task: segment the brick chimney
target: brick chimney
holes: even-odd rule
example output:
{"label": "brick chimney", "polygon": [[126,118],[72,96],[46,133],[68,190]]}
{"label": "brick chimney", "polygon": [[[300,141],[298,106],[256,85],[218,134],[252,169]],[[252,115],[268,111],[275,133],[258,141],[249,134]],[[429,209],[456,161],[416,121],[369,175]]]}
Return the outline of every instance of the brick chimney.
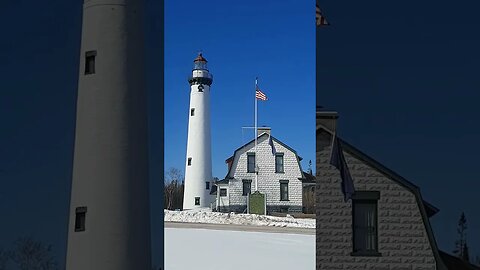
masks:
{"label": "brick chimney", "polygon": [[258,136],[259,136],[264,133],[266,133],[270,135],[271,133],[271,129],[272,128],[263,126],[261,127],[257,127],[258,132]]}
{"label": "brick chimney", "polygon": [[316,149],[317,153],[323,151],[326,147],[330,147],[332,141],[332,137],[331,137],[336,130],[337,124],[338,115],[337,111],[327,110],[323,108],[317,107],[316,116]]}

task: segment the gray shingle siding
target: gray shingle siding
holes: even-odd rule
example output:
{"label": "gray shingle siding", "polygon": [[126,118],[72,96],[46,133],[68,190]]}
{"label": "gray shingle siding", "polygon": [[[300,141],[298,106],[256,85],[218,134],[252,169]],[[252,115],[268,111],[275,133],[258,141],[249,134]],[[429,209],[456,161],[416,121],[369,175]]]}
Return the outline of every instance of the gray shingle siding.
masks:
{"label": "gray shingle siding", "polygon": [[351,256],[352,248],[352,203],[344,203],[340,185],[340,174],[335,168],[329,165],[330,147],[330,135],[317,134],[317,173],[316,196],[317,231],[317,269],[437,269],[434,248],[431,243],[417,198],[416,194],[411,190],[358,158],[345,151],[344,154],[354,182],[356,190],[375,191],[380,191],[380,198],[378,202],[378,243],[381,256],[377,257],[369,257]]}
{"label": "gray shingle siding", "polygon": [[[258,190],[267,195],[267,212],[279,211],[281,206],[288,206],[290,212],[302,212],[302,183],[299,178],[303,177],[297,154],[274,139],[274,145],[277,152],[284,154],[284,173],[275,173],[275,157],[272,153],[272,149],[269,144],[269,136],[260,136],[258,140],[257,149],[257,164],[259,168],[258,181]],[[231,211],[238,211],[241,207],[246,208],[247,196],[242,196],[244,179],[252,180],[251,188],[253,193],[255,190],[255,173],[247,173],[247,153],[254,153],[254,141],[237,150],[235,154],[231,169],[227,177],[230,177],[229,181],[230,203],[232,207]],[[288,201],[280,201],[280,180],[288,180]]]}

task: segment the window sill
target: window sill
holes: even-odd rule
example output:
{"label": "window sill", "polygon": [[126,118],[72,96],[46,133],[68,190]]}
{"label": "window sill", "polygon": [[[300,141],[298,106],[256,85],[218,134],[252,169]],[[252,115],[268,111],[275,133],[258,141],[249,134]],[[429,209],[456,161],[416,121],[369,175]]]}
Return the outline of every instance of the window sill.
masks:
{"label": "window sill", "polygon": [[351,252],[350,254],[351,256],[364,257],[381,257],[382,255],[381,253],[374,251],[357,251],[355,252]]}
{"label": "window sill", "polygon": [[282,200],[282,199],[279,201],[289,201],[291,200],[287,199]]}
{"label": "window sill", "polygon": [[285,174],[285,172],[283,171],[277,171],[274,173],[281,174]]}

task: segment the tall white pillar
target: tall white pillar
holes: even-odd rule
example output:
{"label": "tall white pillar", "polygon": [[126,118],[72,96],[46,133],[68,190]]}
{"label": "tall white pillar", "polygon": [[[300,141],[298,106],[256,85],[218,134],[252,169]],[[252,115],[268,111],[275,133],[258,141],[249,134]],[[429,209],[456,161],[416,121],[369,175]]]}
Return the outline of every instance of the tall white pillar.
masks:
{"label": "tall white pillar", "polygon": [[192,75],[189,80],[190,86],[190,99],[188,133],[185,176],[185,183],[183,207],[184,210],[198,208],[209,207],[211,202],[209,193],[211,186],[207,189],[207,182],[211,185],[212,177],[211,144],[210,107],[210,87],[213,81],[212,76],[207,68],[207,60],[200,54],[194,61],[194,66],[192,71]]}
{"label": "tall white pillar", "polygon": [[74,154],[67,250],[66,270],[130,270],[134,269],[151,270],[150,223],[148,176],[147,105],[144,65],[144,0],[85,0],[83,7],[83,19],[78,90]]}

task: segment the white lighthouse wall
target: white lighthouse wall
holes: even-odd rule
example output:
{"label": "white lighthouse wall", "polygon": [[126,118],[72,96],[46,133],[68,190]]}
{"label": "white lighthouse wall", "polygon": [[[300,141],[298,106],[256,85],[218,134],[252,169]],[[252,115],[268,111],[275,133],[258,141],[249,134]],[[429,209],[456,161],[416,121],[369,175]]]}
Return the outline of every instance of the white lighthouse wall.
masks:
{"label": "white lighthouse wall", "polygon": [[[186,163],[185,176],[184,205],[184,209],[190,209],[202,207],[210,207],[212,200],[209,189],[206,189],[206,181],[212,182],[211,140],[210,119],[210,87],[207,85],[203,85],[204,89],[201,93],[198,88],[199,84],[193,84],[191,87],[189,114]],[[200,205],[195,205],[195,197],[200,197]],[[191,158],[191,165],[188,165],[188,158]],[[194,116],[191,115],[191,109],[194,109]],[[204,77],[209,74],[202,74]]]}
{"label": "white lighthouse wall", "polygon": [[[146,92],[144,83],[143,0],[85,0],[83,14],[82,40],[81,44],[74,154],[66,265],[67,270],[114,270],[151,269],[148,169]],[[85,231],[75,231],[75,215],[77,207],[86,207]],[[84,75],[86,51],[96,51],[95,64],[95,74]]]}

